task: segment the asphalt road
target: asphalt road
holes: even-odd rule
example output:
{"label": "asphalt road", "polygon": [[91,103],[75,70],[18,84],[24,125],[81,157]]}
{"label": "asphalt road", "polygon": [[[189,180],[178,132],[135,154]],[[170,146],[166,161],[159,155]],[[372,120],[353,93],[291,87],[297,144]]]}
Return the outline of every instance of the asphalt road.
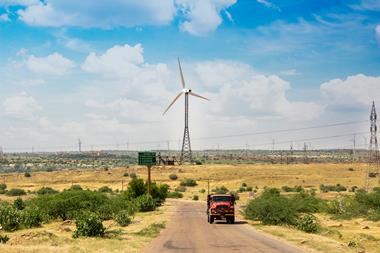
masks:
{"label": "asphalt road", "polygon": [[144,251],[146,253],[157,253],[166,252],[170,253],[179,252],[203,252],[207,253],[242,252],[273,253],[300,253],[305,251],[257,231],[243,221],[236,220],[236,224],[227,224],[221,221],[217,221],[213,224],[208,224],[205,209],[205,203],[192,201],[171,201],[175,206],[172,217],[165,230],[156,238],[152,241]]}

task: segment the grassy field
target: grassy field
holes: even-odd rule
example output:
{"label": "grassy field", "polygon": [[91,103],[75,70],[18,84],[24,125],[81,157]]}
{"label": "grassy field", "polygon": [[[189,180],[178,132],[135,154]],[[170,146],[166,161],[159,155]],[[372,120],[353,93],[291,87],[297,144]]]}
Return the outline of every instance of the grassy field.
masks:
{"label": "grassy field", "polygon": [[[320,184],[331,185],[340,184],[348,188],[355,186],[362,188],[365,184],[365,173],[368,168],[366,164],[264,164],[240,165],[206,165],[153,167],[152,172],[152,179],[159,183],[168,183],[172,189],[177,187],[182,179],[191,178],[197,180],[198,185],[194,187],[188,187],[183,199],[191,199],[194,195],[198,195],[200,200],[205,200],[208,186],[208,180],[210,180],[210,189],[223,186],[234,191],[238,190],[242,183],[258,188],[258,194],[265,186],[272,187],[292,186],[299,185],[309,189],[318,189]],[[170,206],[164,206],[158,211],[146,214],[139,213],[130,227],[120,228],[113,224],[109,224],[118,236],[112,239],[81,239],[75,240],[71,238],[73,224],[68,224],[67,232],[62,227],[62,223],[52,223],[37,229],[22,230],[11,234],[13,238],[6,246],[0,246],[0,252],[18,252],[26,246],[30,252],[48,251],[77,252],[110,251],[119,252],[122,248],[124,251],[137,252],[151,240],[150,236],[139,236],[135,232],[147,227],[151,224],[165,222],[170,218],[167,211]],[[347,221],[336,221],[325,215],[318,216],[324,231],[316,235],[308,234],[289,228],[273,226],[263,226],[253,223],[258,229],[286,239],[300,245],[306,246],[324,252],[355,252],[359,249],[364,247],[367,252],[380,252],[380,222],[371,222],[360,219],[355,219]],[[32,192],[44,186],[51,187],[58,190],[68,188],[73,184],[80,184],[83,188],[96,189],[106,185],[115,190],[125,189],[130,179],[123,176],[125,172],[134,173],[145,179],[148,170],[144,167],[135,166],[128,168],[118,168],[110,170],[71,170],[48,172],[34,172],[29,179],[22,174],[0,174],[0,183],[5,182],[9,188],[22,188]],[[317,192],[319,197],[331,199],[341,194],[353,194],[349,192],[339,193],[323,193]],[[238,205],[243,206],[248,200],[248,193],[244,192],[240,194]],[[356,248],[351,248],[347,246],[351,240],[359,241],[360,245]],[[378,186],[377,178],[370,180],[370,187]],[[0,195],[0,200],[11,200],[15,198]],[[178,180],[169,179],[169,174],[177,174]],[[201,193],[200,189],[205,189],[206,193]],[[26,198],[34,195],[28,194]]]}

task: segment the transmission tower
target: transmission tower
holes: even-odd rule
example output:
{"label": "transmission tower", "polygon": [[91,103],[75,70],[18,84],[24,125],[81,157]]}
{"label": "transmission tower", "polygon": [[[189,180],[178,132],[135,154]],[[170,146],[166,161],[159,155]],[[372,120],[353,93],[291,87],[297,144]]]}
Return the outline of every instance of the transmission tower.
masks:
{"label": "transmission tower", "polygon": [[[370,134],[369,157],[369,164],[366,179],[366,188],[368,191],[369,185],[370,177],[374,177],[376,174],[379,179],[378,180],[379,184],[380,183],[380,179],[379,168],[380,170],[379,161],[379,153],[377,137],[377,125],[376,123],[377,119],[377,115],[375,106],[375,102],[373,100],[372,107],[370,117],[371,124],[370,129]],[[373,169],[370,169],[374,167],[374,166],[377,167],[377,171],[378,172],[374,173]]]}
{"label": "transmission tower", "polygon": [[80,137],[78,140],[78,148],[80,154],[82,151],[82,143]]}

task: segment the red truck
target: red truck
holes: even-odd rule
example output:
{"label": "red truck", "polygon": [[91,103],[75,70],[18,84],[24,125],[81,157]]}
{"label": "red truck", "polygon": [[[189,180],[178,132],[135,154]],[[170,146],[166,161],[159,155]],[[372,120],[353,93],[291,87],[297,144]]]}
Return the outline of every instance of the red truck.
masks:
{"label": "red truck", "polygon": [[225,219],[229,224],[233,224],[235,221],[235,199],[234,195],[228,194],[209,194],[207,197],[207,211],[208,221],[211,225],[215,220],[223,220]]}

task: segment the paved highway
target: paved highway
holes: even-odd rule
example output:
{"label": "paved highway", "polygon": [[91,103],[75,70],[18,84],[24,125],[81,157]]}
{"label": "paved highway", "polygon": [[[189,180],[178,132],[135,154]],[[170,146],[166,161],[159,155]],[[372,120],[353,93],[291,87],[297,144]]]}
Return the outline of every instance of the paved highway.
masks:
{"label": "paved highway", "polygon": [[256,231],[249,225],[244,222],[237,220],[236,224],[226,224],[225,222],[217,221],[213,224],[208,224],[205,212],[205,203],[192,201],[177,201],[169,200],[171,204],[175,205],[172,217],[165,230],[156,238],[152,241],[144,251],[146,253],[172,253],[176,252],[213,253],[236,252],[279,253],[300,253],[304,251],[296,247]]}

